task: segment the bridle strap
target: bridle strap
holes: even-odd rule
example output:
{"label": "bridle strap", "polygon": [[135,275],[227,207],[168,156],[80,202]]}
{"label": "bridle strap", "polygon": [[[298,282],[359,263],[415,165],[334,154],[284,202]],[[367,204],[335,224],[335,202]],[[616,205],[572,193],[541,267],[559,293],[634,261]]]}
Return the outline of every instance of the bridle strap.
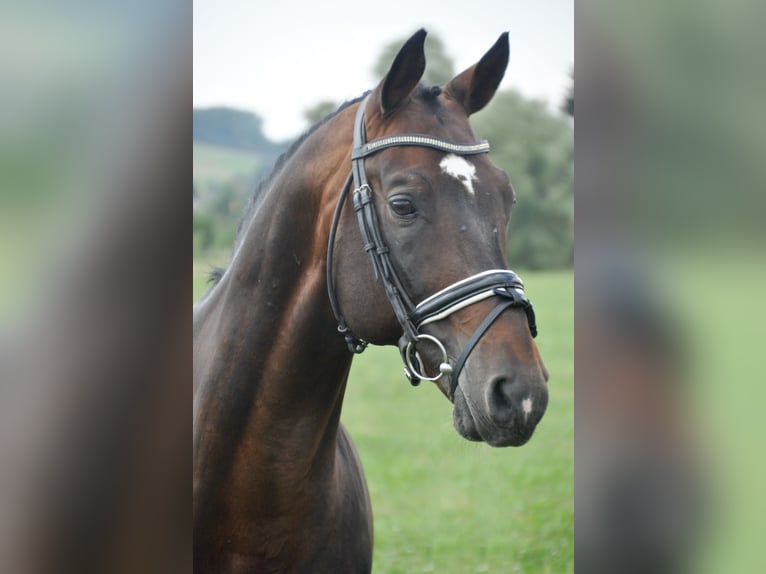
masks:
{"label": "bridle strap", "polygon": [[507,309],[511,307],[522,307],[526,313],[527,317],[533,337],[537,334],[534,312],[531,304],[528,299],[522,296],[514,289],[504,289],[498,288],[493,290],[495,295],[502,297],[502,299],[485,318],[479,326],[477,327],[454,365],[450,380],[450,396],[453,400],[457,388],[460,374],[471,352],[478,342],[498,317]]}
{"label": "bridle strap", "polygon": [[364,157],[391,145],[380,146],[362,153],[363,146],[368,147],[380,140],[366,141],[366,132],[364,119],[366,106],[369,99],[369,94],[360,104],[355,117],[353,136],[352,165],[352,173],[355,189],[353,195],[354,205],[365,249],[371,260],[376,280],[381,279],[388,299],[407,339],[413,341],[417,340],[417,331],[409,316],[414,307],[401,280],[392,264],[389,249],[383,239],[375,209],[373,193],[368,181],[364,164]]}
{"label": "bridle strap", "polygon": [[485,140],[470,144],[457,144],[449,142],[423,134],[416,134],[412,133],[381,137],[361,145],[356,144],[352,152],[352,160],[361,159],[386,148],[408,146],[428,147],[437,150],[460,155],[475,155],[489,152],[489,143]]}
{"label": "bridle strap", "polygon": [[352,179],[352,175],[350,172],[344,184],[334,212],[328,243],[326,269],[326,279],[329,299],[332,311],[338,325],[337,330],[344,336],[348,348],[351,353],[359,354],[363,352],[369,343],[359,338],[349,329],[341,312],[336,293],[333,279],[334,257],[334,246],[341,213],[351,187]]}
{"label": "bridle strap", "polygon": [[361,101],[356,113],[353,132],[352,173],[355,189],[353,194],[354,204],[365,249],[370,258],[376,280],[381,279],[386,293],[395,315],[402,328],[406,343],[416,343],[418,336],[417,328],[412,319],[415,306],[409,296],[403,283],[391,261],[389,248],[383,240],[374,204],[374,196],[367,177],[364,162],[366,157],[388,148],[406,146],[426,147],[455,154],[472,155],[489,152],[489,144],[485,140],[467,144],[459,144],[446,141],[426,134],[397,134],[366,141],[365,111],[369,95]]}
{"label": "bridle strap", "polygon": [[520,297],[524,299],[524,286],[518,275],[511,270],[494,269],[482,272],[454,283],[446,288],[432,295],[417,305],[411,317],[415,325],[419,328],[426,324],[443,319],[454,312],[471,304],[496,295],[495,290],[499,288],[512,289],[516,291]]}

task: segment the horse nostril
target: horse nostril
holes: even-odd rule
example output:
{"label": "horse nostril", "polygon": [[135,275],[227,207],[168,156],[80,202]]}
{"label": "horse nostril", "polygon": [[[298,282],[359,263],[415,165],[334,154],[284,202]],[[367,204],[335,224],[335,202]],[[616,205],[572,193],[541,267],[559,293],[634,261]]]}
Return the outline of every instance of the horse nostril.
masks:
{"label": "horse nostril", "polygon": [[519,389],[519,385],[515,384],[513,380],[505,377],[498,377],[490,384],[489,405],[489,411],[492,418],[501,423],[508,422],[513,416],[514,406],[518,407],[524,400]]}
{"label": "horse nostril", "polygon": [[545,409],[547,401],[547,393],[533,392],[528,381],[521,377],[498,377],[490,383],[488,398],[488,409],[490,417],[498,424],[509,424],[515,416],[525,423],[532,413]]}

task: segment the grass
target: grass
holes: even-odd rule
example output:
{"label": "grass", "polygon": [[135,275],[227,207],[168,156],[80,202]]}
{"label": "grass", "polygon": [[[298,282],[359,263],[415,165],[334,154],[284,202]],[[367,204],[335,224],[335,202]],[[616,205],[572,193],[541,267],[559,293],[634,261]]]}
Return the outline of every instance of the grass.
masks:
{"label": "grass", "polygon": [[[486,445],[464,441],[452,428],[450,403],[428,382],[417,388],[410,387],[402,373],[396,348],[371,348],[355,360],[347,390],[342,420],[351,434],[362,459],[372,500],[375,523],[374,573],[379,574],[430,572],[449,573],[495,572],[536,574],[573,572],[573,276],[571,272],[523,273],[527,290],[535,304],[540,330],[538,345],[551,374],[549,408],[531,442],[518,449],[494,449]],[[195,298],[204,290],[204,272],[209,264],[226,262],[225,253],[195,264]]]}

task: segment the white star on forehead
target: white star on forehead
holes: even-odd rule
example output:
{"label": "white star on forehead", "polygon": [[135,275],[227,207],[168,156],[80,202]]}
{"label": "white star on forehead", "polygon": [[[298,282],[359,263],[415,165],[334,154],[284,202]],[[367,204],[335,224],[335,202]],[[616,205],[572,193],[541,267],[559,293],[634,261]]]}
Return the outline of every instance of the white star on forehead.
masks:
{"label": "white star on forehead", "polygon": [[474,165],[463,157],[453,154],[448,154],[442,160],[439,165],[443,173],[452,177],[463,183],[467,191],[470,195],[474,195],[473,181],[479,181],[475,174],[476,168]]}

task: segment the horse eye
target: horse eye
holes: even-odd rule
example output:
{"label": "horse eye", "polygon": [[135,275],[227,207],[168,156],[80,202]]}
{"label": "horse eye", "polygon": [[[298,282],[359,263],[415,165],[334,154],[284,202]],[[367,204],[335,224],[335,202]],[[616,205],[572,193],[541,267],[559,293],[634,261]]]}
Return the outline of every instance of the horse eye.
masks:
{"label": "horse eye", "polygon": [[400,217],[411,217],[417,213],[413,204],[409,199],[401,198],[393,198],[389,203],[390,207],[394,214]]}

